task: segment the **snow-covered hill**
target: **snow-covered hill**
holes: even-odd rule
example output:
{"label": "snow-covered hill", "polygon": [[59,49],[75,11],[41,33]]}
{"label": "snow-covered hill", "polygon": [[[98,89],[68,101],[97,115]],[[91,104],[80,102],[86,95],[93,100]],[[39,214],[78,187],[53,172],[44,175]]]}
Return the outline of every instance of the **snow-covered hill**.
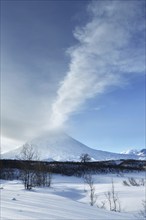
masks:
{"label": "snow-covered hill", "polygon": [[[108,160],[129,159],[138,159],[140,158],[136,155],[132,154],[120,154],[97,150],[90,148],[76,140],[64,133],[60,132],[56,131],[58,132],[52,132],[46,133],[32,140],[27,142],[26,144],[32,145],[37,151],[41,160],[46,160],[67,161],[79,161],[80,159],[81,154],[85,154],[85,153],[89,154],[93,161],[97,160],[99,161],[104,160]],[[16,158],[19,154],[22,148],[23,147],[21,147],[9,152],[2,155],[2,158],[12,159]]]}
{"label": "snow-covered hill", "polygon": [[146,149],[139,150],[135,149],[131,149],[129,150],[128,150],[124,152],[121,153],[124,154],[138,156],[139,158],[140,159],[146,159]]}

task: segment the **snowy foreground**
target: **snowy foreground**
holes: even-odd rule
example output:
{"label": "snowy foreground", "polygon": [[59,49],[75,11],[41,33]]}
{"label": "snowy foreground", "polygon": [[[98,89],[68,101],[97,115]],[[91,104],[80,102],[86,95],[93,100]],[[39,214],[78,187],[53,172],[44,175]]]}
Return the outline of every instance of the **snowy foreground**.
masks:
{"label": "snowy foreground", "polygon": [[[10,181],[0,180],[1,184],[0,190],[1,196],[1,219],[4,220],[8,219],[11,220],[15,219],[19,220],[23,219],[24,220],[34,219],[39,220],[48,220],[46,219],[55,220],[88,220],[93,220],[97,219],[102,220],[106,219],[117,220],[124,220],[143,219],[138,214],[142,207],[142,200],[145,200],[145,186],[123,186],[123,180],[127,180],[129,176],[137,179],[137,180],[145,177],[145,173],[133,173],[129,174],[126,174],[119,176],[115,174],[101,175],[94,175],[93,177],[94,179],[97,197],[97,202],[93,207],[89,205],[90,200],[89,195],[89,190],[88,185],[84,184],[83,178],[69,177],[58,175],[53,176],[52,184],[52,188],[35,188],[30,191],[25,191],[21,182],[16,180],[14,181]],[[105,210],[106,209],[97,208],[97,205],[101,206],[101,201],[106,201],[105,193],[111,189],[111,183],[112,177],[114,182],[115,190],[118,194],[121,204],[121,212],[116,212]],[[108,207],[108,203],[106,203],[107,209]]]}

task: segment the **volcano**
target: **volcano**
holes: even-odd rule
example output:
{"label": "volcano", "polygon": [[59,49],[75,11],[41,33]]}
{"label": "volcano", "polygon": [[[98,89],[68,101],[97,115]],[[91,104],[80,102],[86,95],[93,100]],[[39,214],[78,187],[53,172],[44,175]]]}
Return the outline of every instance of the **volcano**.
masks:
{"label": "volcano", "polygon": [[[58,161],[80,161],[80,156],[83,154],[88,154],[91,158],[92,161],[116,160],[123,159],[139,159],[138,155],[130,154],[121,154],[98,150],[93,149],[85,145],[66,134],[62,132],[54,131],[53,132],[49,132],[37,137],[32,140],[25,143],[26,144],[33,146],[34,149],[38,152],[40,160],[45,161],[53,161],[51,160]],[[18,155],[19,155],[21,151],[23,146],[21,146],[21,147],[3,154],[0,156],[4,159],[16,159]]]}

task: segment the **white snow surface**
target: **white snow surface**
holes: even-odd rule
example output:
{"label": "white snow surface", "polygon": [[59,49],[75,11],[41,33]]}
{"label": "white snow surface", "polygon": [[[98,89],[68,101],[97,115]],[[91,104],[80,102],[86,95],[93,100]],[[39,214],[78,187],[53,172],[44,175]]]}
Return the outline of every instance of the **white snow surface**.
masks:
{"label": "white snow surface", "polygon": [[[121,159],[145,159],[144,157],[140,158],[136,155],[132,154],[120,154],[97,150],[90,148],[76,140],[64,133],[60,132],[50,132],[42,135],[32,140],[27,142],[26,144],[32,145],[37,151],[40,157],[40,160],[45,160],[66,161],[79,161],[80,159],[81,154],[85,154],[85,153],[89,154],[93,161],[115,160]],[[18,155],[19,155],[22,148],[23,147],[20,147],[16,149],[7,153],[2,154],[1,157],[5,159],[16,159]]]}
{"label": "white snow surface", "polygon": [[[31,219],[38,220],[95,220],[128,220],[141,219],[138,213],[142,208],[142,201],[145,197],[145,186],[135,187],[134,186],[128,187],[123,185],[122,181],[126,179],[130,176],[136,178],[137,180],[143,178],[145,174],[143,173],[133,173],[131,174],[126,174],[123,176],[117,176],[116,174],[104,175],[93,175],[97,198],[96,205],[90,206],[89,188],[84,182],[83,178],[69,177],[58,175],[53,175],[52,188],[35,188],[29,191],[24,190],[23,186],[21,182],[16,180],[10,181],[0,180],[1,185],[0,189],[1,193],[1,220],[27,220]],[[111,181],[113,178],[116,194],[117,192],[121,203],[121,212],[108,211],[108,203],[106,203],[106,209],[97,208],[97,204],[101,206],[101,201],[105,201],[105,193],[111,189]]]}

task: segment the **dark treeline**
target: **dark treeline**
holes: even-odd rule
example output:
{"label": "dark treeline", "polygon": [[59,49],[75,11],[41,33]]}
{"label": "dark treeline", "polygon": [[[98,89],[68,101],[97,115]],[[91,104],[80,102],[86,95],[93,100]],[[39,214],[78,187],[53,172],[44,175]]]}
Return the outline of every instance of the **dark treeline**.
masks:
{"label": "dark treeline", "polygon": [[51,162],[41,161],[33,161],[13,160],[1,159],[0,162],[0,169],[1,171],[0,178],[5,179],[9,175],[9,179],[13,179],[15,175],[15,177],[19,178],[19,171],[21,171],[27,166],[31,170],[35,170],[39,167],[41,167],[41,171],[47,171],[53,173],[71,176],[71,175],[80,176],[84,175],[86,173],[107,173],[111,172],[114,173],[118,173],[136,171],[142,171],[146,170],[146,162],[145,160],[141,161],[137,160],[123,160],[113,161],[115,160],[107,161],[87,162],[63,162],[55,161]]}

